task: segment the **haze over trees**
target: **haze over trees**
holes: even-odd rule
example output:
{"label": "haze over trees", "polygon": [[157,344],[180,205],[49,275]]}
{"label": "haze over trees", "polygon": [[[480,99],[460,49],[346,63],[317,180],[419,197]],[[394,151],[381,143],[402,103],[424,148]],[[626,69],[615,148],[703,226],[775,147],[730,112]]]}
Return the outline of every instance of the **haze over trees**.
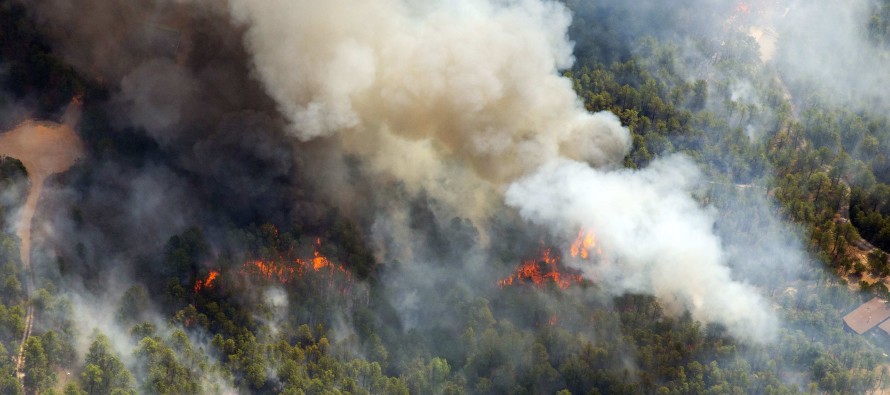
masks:
{"label": "haze over trees", "polygon": [[[13,222],[27,192],[27,171],[18,159],[0,159],[0,394],[202,394],[206,393],[361,394],[863,393],[887,387],[889,340],[876,334],[859,336],[844,330],[841,317],[867,299],[890,296],[882,279],[890,273],[886,254],[860,249],[861,240],[890,252],[890,128],[887,111],[867,111],[829,101],[823,88],[786,81],[780,69],[761,59],[760,45],[746,31],[722,25],[742,11],[731,2],[692,10],[649,2],[564,2],[574,14],[569,30],[576,62],[560,72],[588,112],[610,111],[629,130],[631,147],[618,166],[636,170],[680,152],[700,167],[704,181],[690,193],[712,216],[733,276],[754,285],[781,321],[771,343],[735,339],[721,323],[702,321],[643,290],[618,294],[570,262],[567,242],[505,208],[490,211],[484,225],[442,208],[448,205],[435,190],[417,192],[406,175],[390,175],[383,163],[337,148],[337,139],[294,143],[276,105],[251,74],[240,33],[211,9],[192,14],[188,30],[173,18],[153,24],[141,22],[133,8],[119,14],[121,23],[138,20],[125,42],[152,57],[121,76],[114,69],[140,63],[128,57],[112,67],[71,55],[46,1],[27,5],[0,0],[2,35],[0,126],[27,117],[58,117],[71,96],[84,95],[84,116],[79,132],[90,154],[68,172],[53,178],[40,220],[47,222],[33,256],[36,288],[28,298]],[[871,8],[863,30],[875,48],[889,49],[890,4],[886,0]],[[28,305],[35,308],[35,331],[24,342],[24,377],[16,378],[15,367]],[[468,210],[484,199],[453,185]],[[498,286],[498,281],[525,268],[531,273],[513,285]],[[90,1],[83,14],[123,8]],[[564,288],[549,277],[587,274]],[[176,36],[180,55],[169,58],[165,39]],[[168,125],[128,119],[136,114],[171,120]],[[404,259],[402,249],[423,255],[423,264]],[[174,93],[136,86],[147,80]],[[591,252],[607,263],[610,251]],[[72,31],[76,37],[90,37],[91,32]],[[343,161],[324,156],[336,152]]]}

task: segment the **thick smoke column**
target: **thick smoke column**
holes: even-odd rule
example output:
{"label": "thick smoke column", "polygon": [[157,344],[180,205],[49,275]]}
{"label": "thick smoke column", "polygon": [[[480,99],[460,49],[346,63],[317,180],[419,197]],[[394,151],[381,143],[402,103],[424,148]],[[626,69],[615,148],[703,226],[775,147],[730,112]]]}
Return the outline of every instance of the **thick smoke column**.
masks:
{"label": "thick smoke column", "polygon": [[372,171],[392,175],[416,191],[424,191],[467,215],[474,191],[506,193],[507,202],[531,221],[548,225],[556,235],[571,235],[580,227],[592,227],[602,239],[612,262],[586,271],[617,295],[628,291],[654,294],[675,311],[689,310],[696,319],[724,324],[737,336],[759,340],[770,339],[776,319],[754,289],[732,279],[719,238],[713,233],[713,213],[700,207],[690,195],[693,181],[701,176],[692,164],[681,158],[666,159],[641,172],[613,170],[629,149],[629,134],[613,114],[585,112],[568,81],[557,73],[572,64],[572,45],[566,38],[570,15],[560,3],[535,0],[496,2],[482,0],[427,4],[395,0],[361,3],[338,0],[322,3],[307,1],[229,1],[234,20],[247,26],[246,43],[252,53],[256,73],[291,124],[293,136],[304,141],[320,137],[339,139],[347,153],[357,155],[372,165]]}
{"label": "thick smoke column", "polygon": [[[424,150],[443,159],[452,158],[470,164],[477,173],[489,179],[505,180],[532,169],[558,154],[603,165],[621,159],[629,146],[629,136],[612,115],[586,113],[572,90],[570,82],[556,72],[572,65],[572,47],[565,37],[571,16],[559,3],[532,1],[509,2],[505,6],[486,1],[428,4],[390,0],[370,3],[293,1],[234,1],[230,4],[235,19],[248,24],[247,45],[253,53],[257,73],[279,105],[281,112],[293,122],[293,134],[301,140],[338,134],[349,151],[373,157],[375,163],[389,170],[406,163],[385,163],[384,158],[410,156],[409,150]],[[429,146],[408,143],[428,140]]]}

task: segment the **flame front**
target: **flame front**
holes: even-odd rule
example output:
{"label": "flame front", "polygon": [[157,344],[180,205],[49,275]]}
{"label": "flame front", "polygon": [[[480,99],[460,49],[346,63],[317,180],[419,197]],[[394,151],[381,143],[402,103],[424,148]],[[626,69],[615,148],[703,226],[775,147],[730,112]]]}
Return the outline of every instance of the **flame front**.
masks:
{"label": "flame front", "polygon": [[269,280],[275,280],[284,283],[290,282],[295,276],[298,270],[302,270],[301,264],[293,265],[286,262],[267,261],[259,260],[246,261],[241,269],[242,273],[252,275],[256,275]]}
{"label": "flame front", "polygon": [[[579,284],[583,281],[581,274],[576,270],[561,268],[559,255],[554,253],[552,248],[545,248],[537,258],[524,261],[517,267],[513,274],[498,281],[498,285],[502,288],[516,284],[530,283],[536,286],[544,286],[548,281],[552,282],[562,289],[566,289],[573,284]],[[595,232],[582,229],[569,247],[570,254],[574,259],[589,260],[595,256],[603,256],[602,248],[598,245]]]}
{"label": "flame front", "polygon": [[196,293],[204,289],[209,289],[213,288],[214,281],[220,274],[218,270],[211,270],[206,278],[197,280],[194,286],[194,290]]}
{"label": "flame front", "polygon": [[530,282],[536,286],[543,286],[550,280],[561,289],[565,289],[576,283],[580,283],[582,279],[580,274],[566,271],[560,271],[558,256],[553,254],[552,249],[549,248],[544,250],[538,258],[529,260],[522,262],[512,275],[498,281],[498,286],[503,287]]}
{"label": "flame front", "polygon": [[273,280],[285,284],[289,283],[296,278],[302,278],[307,271],[319,272],[323,269],[327,269],[332,277],[335,272],[343,273],[347,278],[347,283],[351,277],[351,272],[343,265],[336,263],[321,253],[321,240],[317,238],[312,258],[306,260],[299,258],[288,260],[280,257],[278,260],[252,260],[244,263],[241,270],[243,274],[258,276],[267,280]]}

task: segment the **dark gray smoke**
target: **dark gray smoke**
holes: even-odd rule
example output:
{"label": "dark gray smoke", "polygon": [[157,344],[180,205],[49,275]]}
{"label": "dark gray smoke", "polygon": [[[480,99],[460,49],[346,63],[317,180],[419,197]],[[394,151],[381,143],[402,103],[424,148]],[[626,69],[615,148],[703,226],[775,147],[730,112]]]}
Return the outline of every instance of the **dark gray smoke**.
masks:
{"label": "dark gray smoke", "polygon": [[[366,160],[374,171],[392,175],[412,193],[423,191],[442,205],[432,212],[437,223],[444,224],[454,214],[477,220],[490,216],[502,202],[478,199],[478,190],[495,197],[506,191],[507,203],[519,210],[527,220],[545,225],[562,240],[585,227],[605,236],[604,246],[616,258],[610,274],[590,268],[590,276],[618,295],[629,291],[656,295],[678,313],[688,309],[697,320],[720,322],[734,334],[753,340],[770,340],[776,320],[754,288],[733,280],[709,211],[698,206],[690,195],[689,180],[700,177],[694,167],[681,159],[665,161],[640,174],[613,170],[628,150],[629,134],[612,114],[585,112],[566,79],[557,72],[572,65],[571,44],[567,39],[568,11],[561,4],[534,0],[499,3],[477,1],[419,6],[394,0],[358,6],[347,2],[329,2],[322,6],[309,2],[229,2],[233,19],[246,25],[246,41],[256,73],[291,124],[292,132],[300,141],[325,136],[337,137],[346,151]],[[379,215],[374,229],[389,251],[400,248],[399,261],[429,261],[428,251],[412,247],[412,227],[404,208],[394,207]],[[568,159],[578,160],[575,166],[552,165]],[[408,306],[421,303],[409,295],[402,298]]]}
{"label": "dark gray smoke", "polygon": [[[655,295],[676,314],[687,310],[696,319],[725,325],[733,335],[749,340],[770,341],[778,323],[772,310],[750,281],[772,267],[759,268],[714,226],[721,213],[697,200],[704,174],[680,155],[663,159],[640,171],[619,170],[632,137],[611,112],[588,113],[561,72],[573,66],[574,57],[620,60],[647,34],[674,37],[721,32],[736,6],[731,2],[686,1],[680,6],[651,2],[570,3],[575,19],[563,3],[535,0],[501,2],[476,0],[447,4],[424,4],[394,0],[357,4],[345,1],[230,1],[226,3],[163,1],[123,4],[104,1],[81,1],[76,12],[64,1],[34,0],[27,7],[54,44],[54,50],[85,75],[100,81],[108,90],[85,109],[82,132],[91,153],[84,164],[67,175],[68,189],[55,191],[57,201],[70,201],[73,208],[50,213],[46,244],[55,247],[67,270],[93,277],[109,264],[138,275],[157,262],[152,257],[169,237],[197,223],[213,236],[230,225],[316,223],[333,207],[360,224],[379,261],[392,265],[382,279],[403,329],[423,325],[425,308],[439,295],[431,290],[451,284],[472,294],[497,277],[498,268],[526,251],[507,254],[503,250],[536,244],[541,236],[564,243],[585,227],[601,236],[609,258],[597,266],[581,266],[587,276],[615,296],[630,292]],[[569,31],[581,41],[585,26],[594,32],[606,23],[622,25],[612,46],[574,48]],[[812,19],[806,17],[780,32],[774,62],[793,74],[800,58],[784,40]],[[715,53],[682,42],[685,59],[708,63]],[[785,242],[768,246],[771,254],[801,258],[799,244]],[[796,20],[780,8],[763,25]],[[754,85],[741,80],[730,89],[745,98]]]}

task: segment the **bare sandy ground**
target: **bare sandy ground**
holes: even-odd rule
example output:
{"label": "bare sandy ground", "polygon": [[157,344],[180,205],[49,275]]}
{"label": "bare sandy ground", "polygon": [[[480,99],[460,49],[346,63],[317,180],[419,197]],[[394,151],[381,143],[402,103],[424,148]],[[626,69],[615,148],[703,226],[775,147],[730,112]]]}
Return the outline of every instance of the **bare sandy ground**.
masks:
{"label": "bare sandy ground", "polygon": [[22,242],[21,251],[22,262],[28,267],[30,262],[30,245],[31,223],[46,177],[67,170],[83,153],[82,143],[73,130],[79,118],[80,102],[72,101],[63,117],[63,123],[29,120],[23,122],[11,130],[0,134],[0,155],[13,157],[21,161],[29,173],[30,188],[26,202],[17,225],[17,233]]}
{"label": "bare sandy ground", "polygon": [[[22,263],[27,274],[26,292],[29,297],[34,287],[34,280],[30,265],[31,239],[32,220],[42,191],[45,179],[50,175],[64,171],[71,167],[83,154],[82,142],[73,130],[79,120],[81,103],[75,98],[68,107],[60,123],[45,121],[28,120],[0,135],[0,156],[9,156],[20,160],[28,172],[30,186],[25,205],[20,213],[16,226],[17,234],[21,241],[20,251]],[[33,306],[29,302],[25,320],[25,327],[16,362],[16,373],[19,379],[23,379],[24,346],[33,326]]]}

